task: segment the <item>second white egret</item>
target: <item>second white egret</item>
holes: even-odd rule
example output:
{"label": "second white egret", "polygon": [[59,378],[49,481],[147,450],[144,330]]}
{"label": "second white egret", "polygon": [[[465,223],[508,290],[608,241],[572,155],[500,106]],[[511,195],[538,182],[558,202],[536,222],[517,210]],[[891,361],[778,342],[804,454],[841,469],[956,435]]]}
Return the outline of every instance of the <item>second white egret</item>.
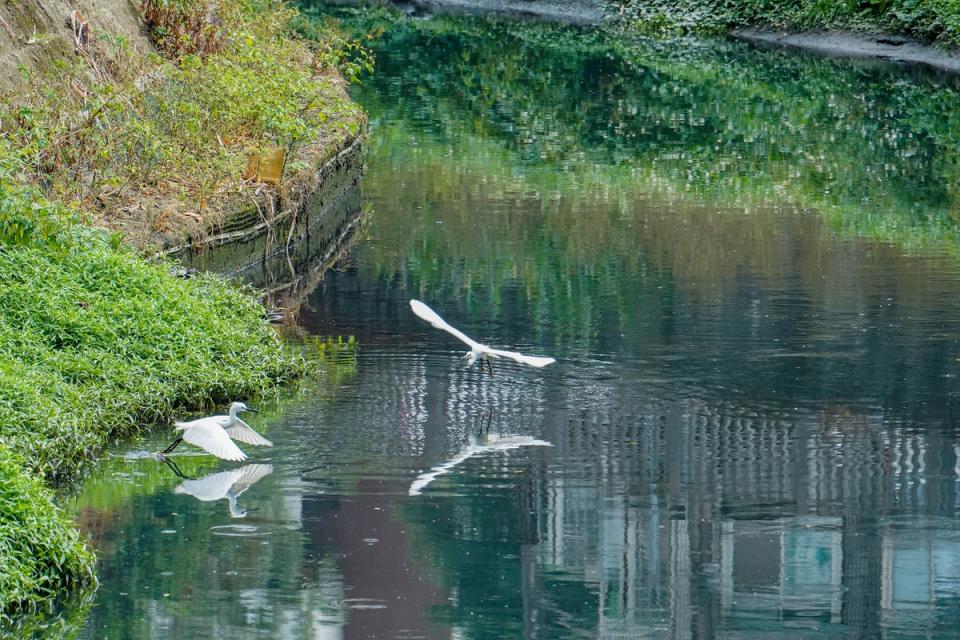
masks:
{"label": "second white egret", "polygon": [[494,358],[508,358],[520,363],[540,368],[555,362],[553,357],[531,356],[504,350],[494,349],[484,344],[476,342],[457,329],[450,325],[424,303],[418,300],[410,299],[411,310],[419,317],[425,320],[436,328],[444,330],[467,344],[470,348],[465,357],[471,365],[478,360],[481,362],[481,370],[485,361],[492,375],[492,367],[490,360]]}
{"label": "second white egret", "polygon": [[237,416],[242,411],[257,412],[241,402],[235,402],[231,404],[228,416],[219,415],[202,418],[187,422],[174,422],[175,430],[184,432],[161,454],[171,453],[182,441],[195,445],[217,457],[233,461],[242,461],[247,457],[232,440],[237,440],[248,444],[262,446],[272,446],[271,442],[259,434]]}

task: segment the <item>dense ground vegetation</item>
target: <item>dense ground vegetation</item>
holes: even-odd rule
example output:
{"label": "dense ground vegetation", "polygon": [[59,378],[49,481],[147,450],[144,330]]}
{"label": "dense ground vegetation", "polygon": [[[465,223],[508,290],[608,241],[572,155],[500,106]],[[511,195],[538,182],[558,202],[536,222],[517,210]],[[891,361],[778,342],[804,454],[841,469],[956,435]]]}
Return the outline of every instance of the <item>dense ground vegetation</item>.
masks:
{"label": "dense ground vegetation", "polygon": [[151,0],[143,4],[151,31],[163,55],[139,53],[123,36],[95,32],[75,60],[63,62],[61,75],[24,74],[30,91],[7,97],[0,109],[4,133],[23,161],[23,179],[43,186],[53,199],[74,204],[95,216],[97,224],[123,231],[128,240],[143,247],[150,244],[148,232],[189,230],[194,237],[217,226],[231,202],[249,202],[250,194],[264,186],[243,178],[250,158],[278,148],[285,152],[282,182],[274,188],[287,196],[312,177],[311,169],[363,127],[363,113],[346,95],[343,76],[352,77],[369,64],[361,49],[329,27],[313,28],[312,39],[298,36],[303,23],[296,11],[284,4],[259,0],[232,0],[213,4],[196,0]]}
{"label": "dense ground vegetation", "polygon": [[829,28],[890,32],[951,46],[960,45],[960,3],[955,0],[856,0],[850,1],[794,0],[787,2],[770,2],[765,0],[612,0],[609,4],[612,20],[630,29],[652,34],[721,33],[739,26],[765,26],[798,30]]}
{"label": "dense ground vegetation", "polygon": [[182,412],[257,394],[304,374],[304,358],[284,346],[251,293],[213,276],[177,277],[170,263],[144,261],[120,237],[89,225],[114,226],[113,217],[131,217],[131,206],[147,213],[133,217],[133,227],[156,225],[162,212],[216,212],[218,199],[257,188],[240,177],[251,148],[274,145],[287,150],[287,175],[307,174],[307,163],[359,130],[364,114],[346,98],[340,71],[350,76],[369,63],[351,42],[330,31],[312,27],[313,42],[298,37],[298,14],[282,3],[242,0],[212,3],[189,0],[147,0],[148,24],[163,56],[138,53],[119,36],[94,34],[63,67],[63,79],[24,73],[24,90],[5,99],[0,109],[0,622],[43,603],[65,586],[93,581],[93,557],[68,519],[53,502],[51,486],[73,476],[110,441]]}

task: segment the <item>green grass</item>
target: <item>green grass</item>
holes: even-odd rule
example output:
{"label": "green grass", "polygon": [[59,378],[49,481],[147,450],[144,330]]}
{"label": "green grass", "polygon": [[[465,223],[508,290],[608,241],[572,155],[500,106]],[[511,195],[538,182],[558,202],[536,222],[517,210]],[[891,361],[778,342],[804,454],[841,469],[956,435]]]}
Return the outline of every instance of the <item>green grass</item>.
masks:
{"label": "green grass", "polygon": [[301,366],[283,352],[273,329],[267,325],[258,302],[213,276],[182,280],[172,277],[166,264],[149,264],[89,234],[80,249],[64,253],[11,246],[0,252],[0,389],[0,437],[20,450],[34,470],[54,480],[72,474],[113,435],[129,433],[139,425],[167,418],[176,405],[205,406],[261,392],[276,382],[299,375]]}
{"label": "green grass", "polygon": [[926,41],[953,47],[960,45],[960,0],[794,0],[786,2],[772,2],[768,0],[609,0],[608,7],[612,22],[628,29],[652,35],[664,35],[721,33],[740,26],[765,26],[798,30],[833,28],[870,31],[883,31],[907,35]]}
{"label": "green grass", "polygon": [[[5,604],[16,603],[22,606],[51,598],[66,586],[93,581],[94,555],[84,545],[71,519],[53,504],[51,494],[39,477],[24,472],[24,461],[5,446],[0,446],[0,593]],[[9,605],[6,611],[0,613],[0,626],[8,622]]]}
{"label": "green grass", "polygon": [[29,168],[16,147],[0,139],[0,455],[0,624],[43,606],[62,589],[93,581],[93,555],[62,511],[54,504],[51,486],[74,476],[114,439],[132,434],[146,425],[169,419],[174,413],[256,395],[302,375],[306,366],[301,356],[284,346],[252,293],[211,275],[182,280],[172,275],[169,262],[149,263],[122,246],[117,239],[79,224],[86,217],[54,201],[24,180]]}
{"label": "green grass", "polygon": [[62,588],[92,580],[93,558],[64,514],[54,505],[49,485],[74,476],[115,438],[127,436],[154,422],[167,420],[177,412],[255,395],[304,374],[304,358],[284,346],[251,293],[212,275],[182,280],[172,275],[168,263],[148,263],[99,232],[73,224],[40,194],[0,175],[0,443],[0,617],[40,605]]}
{"label": "green grass", "polygon": [[[305,374],[304,356],[283,344],[251,291],[214,276],[175,278],[168,262],[148,262],[123,246],[120,238],[84,225],[94,220],[109,227],[117,208],[131,203],[140,209],[153,198],[162,208],[185,212],[216,209],[217,202],[258,187],[243,183],[240,172],[252,147],[278,145],[288,150],[288,174],[309,173],[307,160],[359,131],[364,113],[347,98],[339,72],[350,78],[369,67],[369,59],[358,46],[330,29],[311,27],[310,41],[299,36],[305,27],[291,6],[265,0],[225,0],[216,4],[219,21],[215,35],[184,29],[173,47],[161,47],[170,57],[137,53],[122,37],[100,32],[82,57],[62,63],[59,76],[25,75],[25,87],[0,105],[0,631],[42,609],[66,587],[94,584],[94,555],[53,500],[53,487],[79,474],[113,441],[183,413],[261,394]],[[176,32],[174,21],[209,6],[196,0],[150,0],[164,24],[147,21],[157,42]],[[157,223],[145,213],[136,221],[143,230]]]}

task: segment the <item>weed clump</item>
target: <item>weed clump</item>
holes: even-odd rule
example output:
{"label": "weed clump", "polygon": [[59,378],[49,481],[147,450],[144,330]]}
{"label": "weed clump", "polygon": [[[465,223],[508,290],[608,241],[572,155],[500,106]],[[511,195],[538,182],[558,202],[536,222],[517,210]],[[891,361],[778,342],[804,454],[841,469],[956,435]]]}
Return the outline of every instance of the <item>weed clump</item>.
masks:
{"label": "weed clump", "polygon": [[217,3],[211,3],[206,0],[144,0],[142,4],[143,17],[150,29],[152,37],[159,49],[174,57],[189,54],[204,56],[221,51],[224,47],[225,35],[222,24],[215,11]]}
{"label": "weed clump", "polygon": [[64,588],[76,584],[94,582],[94,558],[92,552],[86,548],[71,520],[53,503],[52,494],[39,478],[23,473],[23,460],[4,446],[0,446],[0,593],[6,606],[0,612],[0,627],[10,622],[10,614],[32,608],[45,600],[53,597]]}

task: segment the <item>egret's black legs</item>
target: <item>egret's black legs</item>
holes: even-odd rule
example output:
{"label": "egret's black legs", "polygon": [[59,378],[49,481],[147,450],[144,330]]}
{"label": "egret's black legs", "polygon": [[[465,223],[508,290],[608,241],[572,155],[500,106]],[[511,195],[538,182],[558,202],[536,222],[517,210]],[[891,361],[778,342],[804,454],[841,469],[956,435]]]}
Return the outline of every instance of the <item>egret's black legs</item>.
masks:
{"label": "egret's black legs", "polygon": [[162,454],[166,454],[171,452],[181,443],[183,439],[182,437],[178,437],[172,444],[161,452]]}
{"label": "egret's black legs", "polygon": [[175,475],[183,479],[194,479],[183,474],[177,464],[171,460],[165,457],[160,458],[165,462]]}
{"label": "egret's black legs", "polygon": [[485,360],[489,374],[493,376],[492,364],[491,360],[488,358]]}

